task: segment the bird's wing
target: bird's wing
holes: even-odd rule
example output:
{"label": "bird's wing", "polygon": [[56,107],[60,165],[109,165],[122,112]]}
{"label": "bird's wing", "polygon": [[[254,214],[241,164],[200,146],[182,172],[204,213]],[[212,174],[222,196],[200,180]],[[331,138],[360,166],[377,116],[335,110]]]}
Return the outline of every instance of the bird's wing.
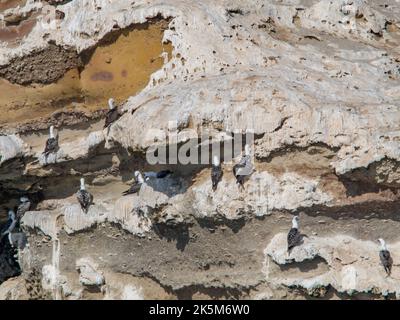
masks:
{"label": "bird's wing", "polygon": [[163,170],[157,173],[157,178],[164,178],[173,172],[169,171],[171,170]]}
{"label": "bird's wing", "polygon": [[222,171],[221,166],[213,166],[212,169],[211,174],[213,182],[215,179],[215,181],[219,181],[221,179],[222,175]]}
{"label": "bird's wing", "polygon": [[298,242],[300,238],[300,234],[297,228],[291,228],[288,234],[287,238],[288,246],[289,248],[295,246]]}
{"label": "bird's wing", "polygon": [[79,190],[77,194],[77,196],[78,200],[82,207],[87,208],[90,203],[91,203],[92,197],[92,196],[88,191],[84,190]]}

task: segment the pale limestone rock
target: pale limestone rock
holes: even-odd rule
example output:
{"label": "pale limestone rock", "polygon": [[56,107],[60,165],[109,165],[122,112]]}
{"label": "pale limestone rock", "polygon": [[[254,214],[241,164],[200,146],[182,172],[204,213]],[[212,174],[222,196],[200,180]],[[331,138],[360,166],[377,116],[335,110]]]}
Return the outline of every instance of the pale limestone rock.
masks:
{"label": "pale limestone rock", "polygon": [[[391,293],[399,295],[400,281],[400,271],[398,263],[394,263],[391,276],[387,276],[379,259],[380,244],[369,241],[363,241],[342,235],[331,237],[314,237],[304,238],[304,243],[294,248],[289,257],[287,253],[287,242],[285,233],[279,233],[273,238],[264,251],[266,257],[264,271],[267,280],[275,285],[296,286],[309,290],[330,285],[340,292],[351,294],[362,292],[368,293],[372,291],[385,296]],[[294,262],[300,263],[317,258],[321,258],[328,269],[325,272],[319,268],[311,268],[301,274],[296,273],[290,274],[290,266]],[[393,257],[393,261],[397,261],[399,244],[388,244],[388,249]],[[282,265],[287,265],[289,269],[282,275],[270,268],[275,263]]]}

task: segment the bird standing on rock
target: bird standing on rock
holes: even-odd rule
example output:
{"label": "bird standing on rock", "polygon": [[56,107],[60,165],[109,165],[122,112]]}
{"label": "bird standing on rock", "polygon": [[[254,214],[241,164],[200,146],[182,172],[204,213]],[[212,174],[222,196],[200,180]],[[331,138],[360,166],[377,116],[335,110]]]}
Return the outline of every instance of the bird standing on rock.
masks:
{"label": "bird standing on rock", "polygon": [[151,178],[154,178],[161,179],[166,177],[173,173],[172,171],[168,170],[161,170],[163,171],[155,172],[145,172],[144,174],[146,182],[147,181]]}
{"label": "bird standing on rock", "polygon": [[379,253],[380,259],[381,262],[388,276],[389,275],[391,274],[392,263],[393,263],[390,253],[387,248],[386,245],[385,241],[381,238],[379,238],[378,241],[379,241],[381,245],[381,249]]}
{"label": "bird standing on rock", "polygon": [[51,153],[53,153],[57,152],[59,148],[58,143],[58,137],[54,136],[54,126],[51,126],[50,128],[49,137],[46,142],[46,146],[43,153],[46,157]]}
{"label": "bird standing on rock", "polygon": [[292,220],[292,227],[289,231],[287,237],[287,245],[288,245],[287,249],[289,256],[291,251],[295,246],[296,246],[300,244],[301,240],[301,235],[299,229],[298,220],[299,222],[299,218],[298,216],[294,216]]}
{"label": "bird standing on rock", "polygon": [[20,204],[17,209],[17,213],[16,216],[17,220],[20,220],[25,213],[26,212],[30,209],[31,205],[31,203],[28,197],[24,196],[20,198]]}
{"label": "bird standing on rock", "polygon": [[241,188],[244,188],[244,183],[247,176],[250,176],[253,171],[253,165],[251,160],[250,151],[250,146],[246,144],[245,147],[245,153],[242,157],[239,163],[233,166],[233,172],[236,179],[237,185],[238,183]]}
{"label": "bird standing on rock", "polygon": [[135,180],[134,184],[132,184],[130,188],[122,193],[125,197],[125,195],[137,193],[140,189],[142,185],[144,182],[144,180],[141,173],[139,171],[135,171],[134,176],[135,176]]}
{"label": "bird standing on rock", "polygon": [[217,186],[221,179],[223,175],[223,173],[220,162],[218,156],[214,156],[213,159],[213,161],[211,173],[212,187],[212,188],[214,192],[217,188]]}
{"label": "bird standing on rock", "polygon": [[114,104],[114,99],[112,98],[108,99],[109,111],[107,112],[105,121],[104,128],[109,128],[111,124],[117,120],[120,116],[118,109]]}
{"label": "bird standing on rock", "polygon": [[77,198],[81,206],[82,209],[86,214],[88,210],[90,205],[91,205],[93,198],[93,197],[85,188],[85,182],[84,178],[81,178],[80,181],[80,189],[77,193]]}
{"label": "bird standing on rock", "polygon": [[3,238],[3,237],[12,232],[15,227],[17,222],[16,218],[15,213],[13,210],[9,210],[8,213],[8,219],[5,225],[2,227],[1,231],[0,242]]}
{"label": "bird standing on rock", "polygon": [[50,126],[49,133],[49,138],[47,139],[45,149],[43,153],[47,160],[48,155],[52,153],[56,153],[58,151],[59,147],[58,140],[58,135],[57,138],[54,134],[54,126]]}

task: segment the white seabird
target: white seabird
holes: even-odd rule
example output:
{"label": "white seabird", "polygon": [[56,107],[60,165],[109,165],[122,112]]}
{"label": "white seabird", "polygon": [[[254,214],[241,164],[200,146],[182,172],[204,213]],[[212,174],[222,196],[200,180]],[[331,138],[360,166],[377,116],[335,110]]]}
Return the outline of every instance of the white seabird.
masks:
{"label": "white seabird", "polygon": [[223,175],[223,173],[220,162],[219,158],[215,155],[213,158],[213,161],[211,173],[212,187],[212,188],[214,192],[217,188],[217,186],[221,179]]}
{"label": "white seabird", "polygon": [[236,179],[236,181],[239,185],[239,186],[243,188],[243,185],[245,181],[246,177],[251,175],[253,171],[253,165],[251,159],[250,151],[250,147],[247,143],[245,146],[245,152],[241,159],[239,163],[233,166],[233,172]]}
{"label": "white seabird", "polygon": [[387,248],[385,241],[381,238],[379,238],[378,241],[380,242],[381,248],[379,252],[379,254],[380,260],[387,274],[390,275],[393,262],[390,253]]}
{"label": "white seabird", "polygon": [[299,226],[298,224],[299,218],[298,216],[294,216],[292,220],[292,227],[289,231],[287,237],[287,243],[288,247],[287,248],[288,254],[290,254],[290,252],[293,248],[301,243],[301,238],[302,238],[299,230]]}
{"label": "white seabird", "polygon": [[111,98],[108,100],[109,110],[106,115],[105,121],[104,128],[107,128],[120,117],[119,110],[118,112],[118,107],[114,105],[114,100],[115,99]]}
{"label": "white seabird", "polygon": [[139,171],[135,171],[134,175],[135,179],[135,181],[128,190],[127,190],[122,193],[125,197],[125,195],[137,193],[140,189],[143,183],[145,182],[142,175]]}

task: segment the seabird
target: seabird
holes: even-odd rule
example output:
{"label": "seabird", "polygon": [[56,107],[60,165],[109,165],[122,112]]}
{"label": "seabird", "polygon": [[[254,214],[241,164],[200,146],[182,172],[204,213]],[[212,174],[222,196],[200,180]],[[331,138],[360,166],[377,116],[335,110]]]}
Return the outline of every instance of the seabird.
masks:
{"label": "seabird", "polygon": [[144,182],[144,180],[141,173],[139,171],[135,171],[134,175],[135,177],[135,181],[128,190],[127,190],[122,193],[125,197],[125,195],[137,193],[140,189],[142,185]]}
{"label": "seabird", "polygon": [[253,165],[251,161],[250,151],[250,147],[246,143],[245,148],[245,153],[242,157],[239,163],[233,166],[233,172],[236,179],[236,181],[243,189],[243,185],[246,177],[250,175],[253,171]]}
{"label": "seabird", "polygon": [[9,210],[8,213],[8,219],[6,223],[1,230],[1,237],[0,242],[3,238],[3,237],[12,232],[15,227],[17,222],[16,218],[15,213],[13,210]]}
{"label": "seabird", "polygon": [[387,274],[390,275],[391,273],[392,264],[393,262],[390,253],[387,249],[385,241],[381,238],[379,238],[378,241],[379,241],[381,245],[381,249],[379,252],[379,254],[380,260]]}
{"label": "seabird", "polygon": [[223,173],[220,162],[219,158],[215,155],[213,158],[213,163],[211,172],[212,188],[214,192],[217,188],[217,186],[223,175]]}
{"label": "seabird", "polygon": [[294,216],[292,220],[292,227],[289,231],[287,236],[288,254],[290,254],[290,251],[296,246],[300,244],[301,240],[301,235],[299,231],[298,220],[299,222],[299,218],[298,216]]}
{"label": "seabird", "polygon": [[117,120],[120,116],[118,109],[114,104],[114,99],[112,98],[108,99],[109,111],[107,112],[105,121],[104,128],[108,128],[111,124]]}
{"label": "seabird", "polygon": [[28,197],[24,196],[20,198],[20,204],[18,207],[16,216],[17,220],[20,220],[25,213],[27,211],[30,209],[31,203]]}
{"label": "seabird", "polygon": [[144,175],[146,181],[150,179],[151,178],[155,178],[160,179],[164,178],[173,173],[172,171],[168,170],[161,170],[163,171],[155,172],[145,172]]}
{"label": "seabird", "polygon": [[46,157],[51,153],[53,153],[57,152],[59,148],[58,141],[58,137],[55,137],[54,132],[54,126],[50,126],[49,134],[49,138],[47,139],[45,149],[43,153]]}
{"label": "seabird", "polygon": [[83,211],[87,212],[90,205],[92,203],[93,197],[85,188],[85,182],[84,178],[81,178],[80,181],[80,189],[77,193],[77,198],[80,204]]}

